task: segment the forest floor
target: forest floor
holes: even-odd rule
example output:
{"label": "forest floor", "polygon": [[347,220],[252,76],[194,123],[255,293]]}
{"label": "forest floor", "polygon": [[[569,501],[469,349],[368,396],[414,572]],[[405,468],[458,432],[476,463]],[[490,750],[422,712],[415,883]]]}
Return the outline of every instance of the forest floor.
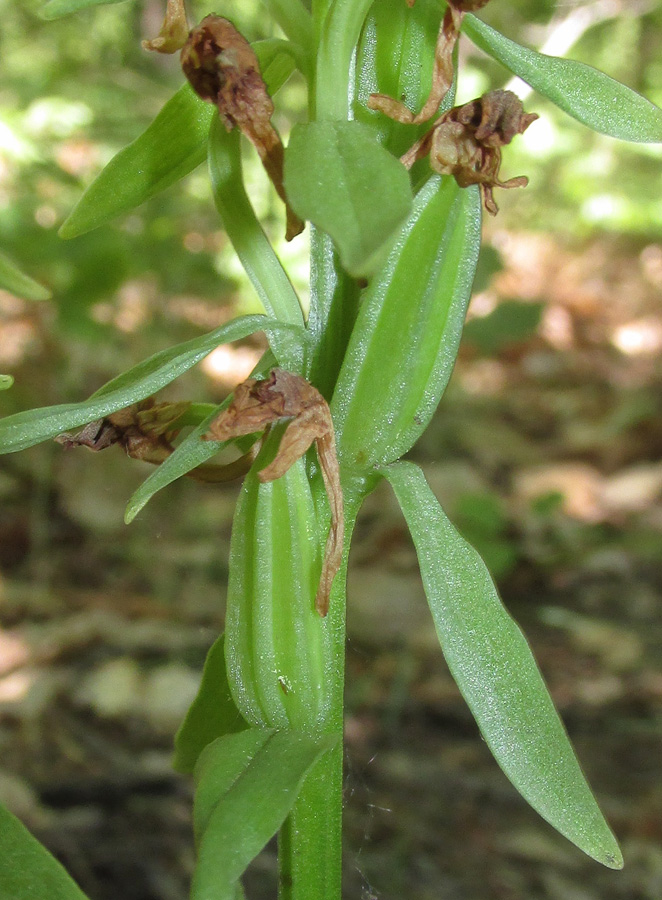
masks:
{"label": "forest floor", "polygon": [[[451,517],[487,558],[506,604],[526,632],[600,804],[621,842],[627,865],[622,873],[602,869],[562,839],[524,803],[495,765],[443,662],[426,608],[413,549],[392,495],[384,484],[367,500],[357,528],[349,581],[349,632],[347,665],[345,898],[355,900],[658,900],[662,895],[662,425],[662,246],[601,238],[576,251],[542,235],[493,232],[491,240],[504,261],[474,300],[461,357],[439,412],[413,453]],[[171,770],[172,736],[196,690],[204,655],[220,629],[232,509],[237,490],[177,483],[157,497],[131,529],[121,525],[122,506],[145,471],[114,449],[98,456],[51,447],[0,462],[0,796],[65,864],[93,900],[184,900],[192,868],[191,784]],[[271,845],[251,868],[245,883],[250,900],[274,895],[275,851]]]}

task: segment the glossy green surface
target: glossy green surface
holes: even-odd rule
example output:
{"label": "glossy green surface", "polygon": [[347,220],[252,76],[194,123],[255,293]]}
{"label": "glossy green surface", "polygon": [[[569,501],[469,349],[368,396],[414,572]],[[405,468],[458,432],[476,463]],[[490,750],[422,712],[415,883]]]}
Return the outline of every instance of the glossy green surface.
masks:
{"label": "glossy green surface", "polygon": [[[325,673],[329,636],[328,622],[313,607],[321,569],[321,553],[327,536],[318,520],[304,464],[300,459],[277,481],[261,484],[254,470],[266,463],[260,457],[246,479],[236,509],[232,531],[226,619],[226,650],[229,683],[236,705],[249,723],[263,727],[290,728],[307,731],[319,729],[327,716],[329,699]],[[265,452],[273,449],[277,436],[273,434]]]}
{"label": "glossy green surface", "polygon": [[585,779],[525,637],[500,600],[486,566],[474,548],[465,541],[449,521],[417,465],[401,462],[381,470],[394,489],[416,546],[423,583],[439,639],[448,666],[472,712],[491,751],[506,775],[522,795],[548,822],[591,857],[611,868],[622,868],[623,862],[618,844],[603,817]]}
{"label": "glossy green surface", "polygon": [[357,122],[338,122],[324,121],[295,126],[286,152],[285,171],[285,187],[292,207],[302,219],[308,220],[333,238],[343,267],[355,277],[371,275],[382,260],[384,246],[409,214],[412,201],[408,173],[395,157],[376,143],[371,129]]}
{"label": "glossy green surface", "polygon": [[194,825],[198,846],[198,862],[193,879],[191,900],[233,900],[238,880],[249,864],[277,831],[292,808],[308,771],[335,743],[334,738],[309,736],[290,731],[276,732],[265,729],[252,729],[217,739],[201,755],[195,773],[197,785],[194,812]]}
{"label": "glossy green surface", "polygon": [[481,215],[478,189],[459,189],[453,179],[433,176],[417,195],[412,213],[396,241],[384,267],[369,286],[356,321],[331,404],[341,461],[352,470],[392,461],[410,449],[429,422],[451,374],[456,357],[478,257]]}
{"label": "glossy green surface", "polygon": [[61,865],[6,807],[0,804],[0,897],[4,900],[89,900]]}
{"label": "glossy green surface", "polygon": [[637,142],[662,142],[662,109],[626,86],[594,68],[574,60],[568,60],[542,54],[513,42],[469,13],[464,19],[463,31],[479,48],[498,61],[567,113],[593,130],[623,140]]}

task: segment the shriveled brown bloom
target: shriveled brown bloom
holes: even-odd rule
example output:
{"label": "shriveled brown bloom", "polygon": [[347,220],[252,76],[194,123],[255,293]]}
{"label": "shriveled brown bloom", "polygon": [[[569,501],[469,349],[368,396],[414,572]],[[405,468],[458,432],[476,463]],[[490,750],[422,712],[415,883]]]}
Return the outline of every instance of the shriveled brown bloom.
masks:
{"label": "shriveled brown bloom", "polygon": [[173,426],[191,404],[187,402],[167,403],[155,403],[152,397],[148,399],[115,412],[100,420],[89,423],[76,435],[62,434],[54,439],[67,448],[82,446],[97,452],[116,444],[120,445],[130,457],[155,464],[161,464],[173,451],[171,441],[178,432]]}
{"label": "shriveled brown bloom", "polygon": [[[151,398],[130,406],[88,424],[76,436],[65,432],[54,439],[66,448],[85,447],[96,453],[118,444],[129,457],[156,465],[162,464],[174,450],[172,442],[178,434],[177,422],[191,405],[187,402],[157,403]],[[224,483],[246,474],[257,455],[257,445],[236,460],[224,465],[202,464],[187,473],[188,477],[204,483]]]}
{"label": "shriveled brown bloom", "polygon": [[142,41],[142,46],[144,50],[154,51],[165,54],[173,54],[182,48],[186,42],[189,31],[184,0],[168,0],[164,20],[159,33],[154,39]]}
{"label": "shriveled brown bloom", "polygon": [[210,426],[206,439],[223,441],[264,430],[280,419],[290,419],[279,445],[278,451],[273,461],[257,473],[261,482],[272,481],[280,477],[315,443],[321,470],[331,510],[331,525],[326,544],[321,575],[315,601],[316,608],[322,616],[327,615],[332,584],[341,562],[344,537],[344,521],[343,500],[332,419],[328,405],[320,393],[301,376],[279,369],[274,369],[265,380],[248,379],[235,389],[233,401]]}
{"label": "shriveled brown bloom", "polygon": [[181,62],[184,73],[198,95],[217,106],[222,121],[228,131],[237,126],[255,146],[267,173],[280,197],[286,203],[287,217],[287,240],[293,239],[303,228],[303,223],[288,206],[283,184],[284,149],[280,137],[271,123],[274,107],[261,74],[257,57],[249,43],[226,18],[209,14],[190,34],[181,54]]}
{"label": "shriveled brown bloom", "polygon": [[428,133],[422,138],[400,159],[408,169],[420,158],[429,154],[431,168],[441,174],[452,174],[461,187],[479,183],[487,211],[493,215],[499,211],[493,197],[493,187],[511,188],[525,186],[529,180],[523,175],[504,181],[500,181],[501,147],[509,143],[515,135],[523,133],[538,115],[524,113],[520,99],[510,91],[496,90],[461,106],[454,108],[443,114]]}

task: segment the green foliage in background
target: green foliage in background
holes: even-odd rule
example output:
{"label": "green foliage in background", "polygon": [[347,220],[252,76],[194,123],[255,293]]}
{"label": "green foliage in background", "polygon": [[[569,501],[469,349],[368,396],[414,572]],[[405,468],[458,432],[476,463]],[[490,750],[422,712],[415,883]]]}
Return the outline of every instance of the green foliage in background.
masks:
{"label": "green foliage in background", "polygon": [[[294,126],[284,163],[286,193],[294,212],[310,222],[310,301],[269,240],[282,225],[281,202],[270,200],[258,214],[246,187],[254,160],[241,141],[186,85],[175,64],[141,57],[132,34],[141,30],[141,4],[114,5],[82,0],[53,0],[40,10],[47,19],[80,12],[46,27],[36,19],[37,4],[22,10],[10,36],[31,46],[29,67],[15,50],[3,61],[19,113],[7,113],[4,132],[11,174],[17,175],[0,227],[9,255],[0,268],[3,286],[31,300],[44,299],[52,287],[59,330],[117,341],[98,313],[129,279],[154,278],[160,293],[195,289],[213,305],[220,287],[213,275],[233,247],[254,290],[252,304],[265,314],[242,314],[203,334],[182,334],[135,360],[88,398],[20,412],[0,420],[0,452],[14,452],[124,409],[174,382],[220,344],[263,331],[270,346],[254,374],[263,377],[277,366],[313,384],[332,412],[343,497],[345,539],[326,617],[315,601],[334,504],[320,441],[277,479],[266,484],[258,474],[284,445],[283,424],[272,428],[244,483],[233,523],[226,631],[210,652],[200,692],[176,738],[176,767],[195,776],[194,820],[198,862],[191,890],[195,899],[241,897],[241,874],[274,834],[279,833],[279,896],[284,900],[336,900],[340,897],[345,580],[352,528],[363,500],[383,477],[392,485],[415,544],[430,610],[447,662],[496,760],[516,788],[544,818],[592,858],[613,869],[623,866],[620,850],[591,793],[524,636],[503,606],[484,561],[449,521],[416,465],[400,461],[425,430],[447,386],[459,346],[478,261],[482,215],[480,191],[417,164],[411,180],[397,158],[422,132],[365,109],[366,96],[376,88],[420,110],[431,86],[421,72],[421,59],[430,62],[443,4],[422,0],[412,8],[397,0],[315,0],[264,0],[269,19],[252,4],[226,5],[252,39],[269,89]],[[463,33],[489,55],[485,79],[507,67],[564,112],[601,132],[641,143],[662,140],[662,112],[633,90],[584,65],[541,55],[521,45],[517,17],[500,32],[468,14]],[[6,812],[4,877],[16,900],[42,895],[79,899],[80,891],[14,818]],[[200,466],[228,442],[244,452],[243,439],[201,441],[218,405],[195,402],[181,443],[130,501],[126,516],[131,521],[157,491]],[[540,311],[504,309],[495,320],[468,328],[481,352],[528,333]],[[497,538],[504,528],[498,511],[475,500],[463,509],[468,530]],[[222,250],[193,259],[184,236],[218,230],[213,204],[223,224]],[[547,21],[540,4],[516,3],[522,31]],[[525,222],[530,201],[521,190],[508,200]],[[505,4],[493,0],[484,13],[497,26]],[[578,152],[560,142],[562,166],[573,164]],[[307,86],[308,118],[294,99]],[[453,84],[464,90],[455,55]],[[209,176],[193,171],[207,158]],[[34,41],[50,48],[41,60]],[[171,186],[190,174],[183,191]]]}

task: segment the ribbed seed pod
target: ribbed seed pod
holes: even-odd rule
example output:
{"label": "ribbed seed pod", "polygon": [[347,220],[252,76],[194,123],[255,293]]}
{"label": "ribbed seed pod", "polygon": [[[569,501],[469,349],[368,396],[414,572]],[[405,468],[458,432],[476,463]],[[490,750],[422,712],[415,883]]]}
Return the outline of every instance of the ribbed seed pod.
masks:
{"label": "ribbed seed pod", "polygon": [[226,654],[228,678],[234,701],[244,717],[253,725],[282,729],[288,727],[303,731],[316,730],[323,721],[327,710],[327,694],[324,676],[328,625],[315,609],[315,597],[320,575],[326,531],[318,521],[303,461],[299,459],[280,479],[261,484],[254,471],[247,476],[236,509],[232,531],[226,624]]}
{"label": "ribbed seed pod", "polygon": [[410,449],[427,425],[449,380],[457,353],[477,260],[480,241],[481,208],[478,188],[460,189],[452,178],[434,176],[419,190],[412,212],[381,271],[368,288],[351,336],[331,405],[336,431],[340,463],[351,470],[360,470],[394,461]]}

